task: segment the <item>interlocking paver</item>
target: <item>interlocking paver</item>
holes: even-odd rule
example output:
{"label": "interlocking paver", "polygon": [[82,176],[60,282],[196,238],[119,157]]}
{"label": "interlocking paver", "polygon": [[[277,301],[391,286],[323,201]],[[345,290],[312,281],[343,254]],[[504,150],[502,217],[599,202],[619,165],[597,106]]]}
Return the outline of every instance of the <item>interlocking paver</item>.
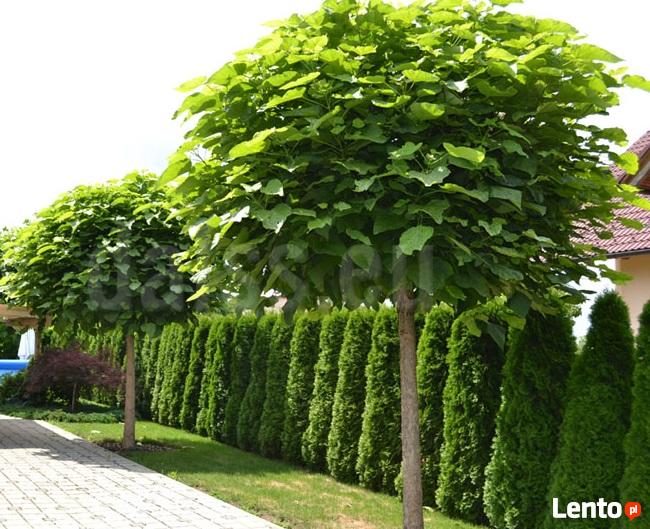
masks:
{"label": "interlocking paver", "polygon": [[0,529],[155,529],[282,529],[276,525],[252,515],[224,502],[140,465],[42,421],[23,420],[0,415]]}

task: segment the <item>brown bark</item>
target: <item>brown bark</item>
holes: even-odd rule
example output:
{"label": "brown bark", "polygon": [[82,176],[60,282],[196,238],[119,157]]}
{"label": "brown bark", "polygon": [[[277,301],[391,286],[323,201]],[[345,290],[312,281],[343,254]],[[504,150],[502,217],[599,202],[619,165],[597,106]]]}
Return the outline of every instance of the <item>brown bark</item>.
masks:
{"label": "brown bark", "polygon": [[35,334],[34,357],[37,358],[40,356],[42,347],[42,330],[40,321],[39,323],[34,329]]}
{"label": "brown bark", "polygon": [[403,510],[404,521],[403,525],[404,529],[423,529],[423,498],[422,491],[419,413],[416,372],[416,340],[415,317],[415,302],[411,293],[405,289],[401,289],[397,292],[396,301],[400,346],[401,423],[402,443]]}
{"label": "brown bark", "polygon": [[124,449],[131,449],[135,448],[135,368],[134,337],[130,333],[126,338],[126,372],[125,391],[124,414],[124,428],[122,445]]}

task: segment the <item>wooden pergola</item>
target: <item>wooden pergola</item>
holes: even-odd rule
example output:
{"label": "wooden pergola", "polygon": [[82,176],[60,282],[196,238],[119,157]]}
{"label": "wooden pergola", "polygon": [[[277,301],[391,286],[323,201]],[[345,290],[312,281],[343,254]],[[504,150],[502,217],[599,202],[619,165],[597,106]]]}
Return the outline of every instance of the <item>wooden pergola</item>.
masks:
{"label": "wooden pergola", "polygon": [[28,329],[34,329],[36,335],[34,356],[39,354],[41,349],[40,330],[40,319],[31,312],[29,308],[10,306],[11,305],[0,304],[0,323],[8,326],[20,331],[24,331]]}

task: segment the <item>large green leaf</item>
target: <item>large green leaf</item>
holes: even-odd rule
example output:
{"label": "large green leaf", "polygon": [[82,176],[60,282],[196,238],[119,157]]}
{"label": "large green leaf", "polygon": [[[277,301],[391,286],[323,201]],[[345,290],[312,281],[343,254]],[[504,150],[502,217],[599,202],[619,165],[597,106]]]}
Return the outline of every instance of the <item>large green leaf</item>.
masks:
{"label": "large green leaf", "polygon": [[410,228],[403,232],[400,238],[399,245],[402,252],[406,255],[412,255],[414,252],[422,250],[427,241],[433,236],[434,230],[431,226],[416,226]]}
{"label": "large green leaf", "polygon": [[420,102],[411,104],[410,109],[412,114],[417,120],[424,121],[437,119],[445,114],[445,108],[443,105],[435,103]]}
{"label": "large green leaf", "polygon": [[473,148],[462,146],[456,146],[450,143],[444,142],[443,146],[448,153],[452,156],[469,161],[475,164],[479,164],[485,160],[485,150],[478,148]]}

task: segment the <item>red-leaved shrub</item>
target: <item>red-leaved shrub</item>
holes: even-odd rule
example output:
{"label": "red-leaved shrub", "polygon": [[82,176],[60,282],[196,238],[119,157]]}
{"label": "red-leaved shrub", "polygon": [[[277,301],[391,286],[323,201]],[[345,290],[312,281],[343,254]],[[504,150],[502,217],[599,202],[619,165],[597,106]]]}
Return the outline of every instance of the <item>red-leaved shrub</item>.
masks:
{"label": "red-leaved shrub", "polygon": [[46,350],[33,360],[28,370],[25,386],[25,396],[33,398],[46,397],[50,395],[66,398],[70,403],[70,409],[74,412],[80,393],[83,388],[98,387],[115,390],[123,383],[123,372],[98,356],[94,356],[75,348],[61,349]]}

